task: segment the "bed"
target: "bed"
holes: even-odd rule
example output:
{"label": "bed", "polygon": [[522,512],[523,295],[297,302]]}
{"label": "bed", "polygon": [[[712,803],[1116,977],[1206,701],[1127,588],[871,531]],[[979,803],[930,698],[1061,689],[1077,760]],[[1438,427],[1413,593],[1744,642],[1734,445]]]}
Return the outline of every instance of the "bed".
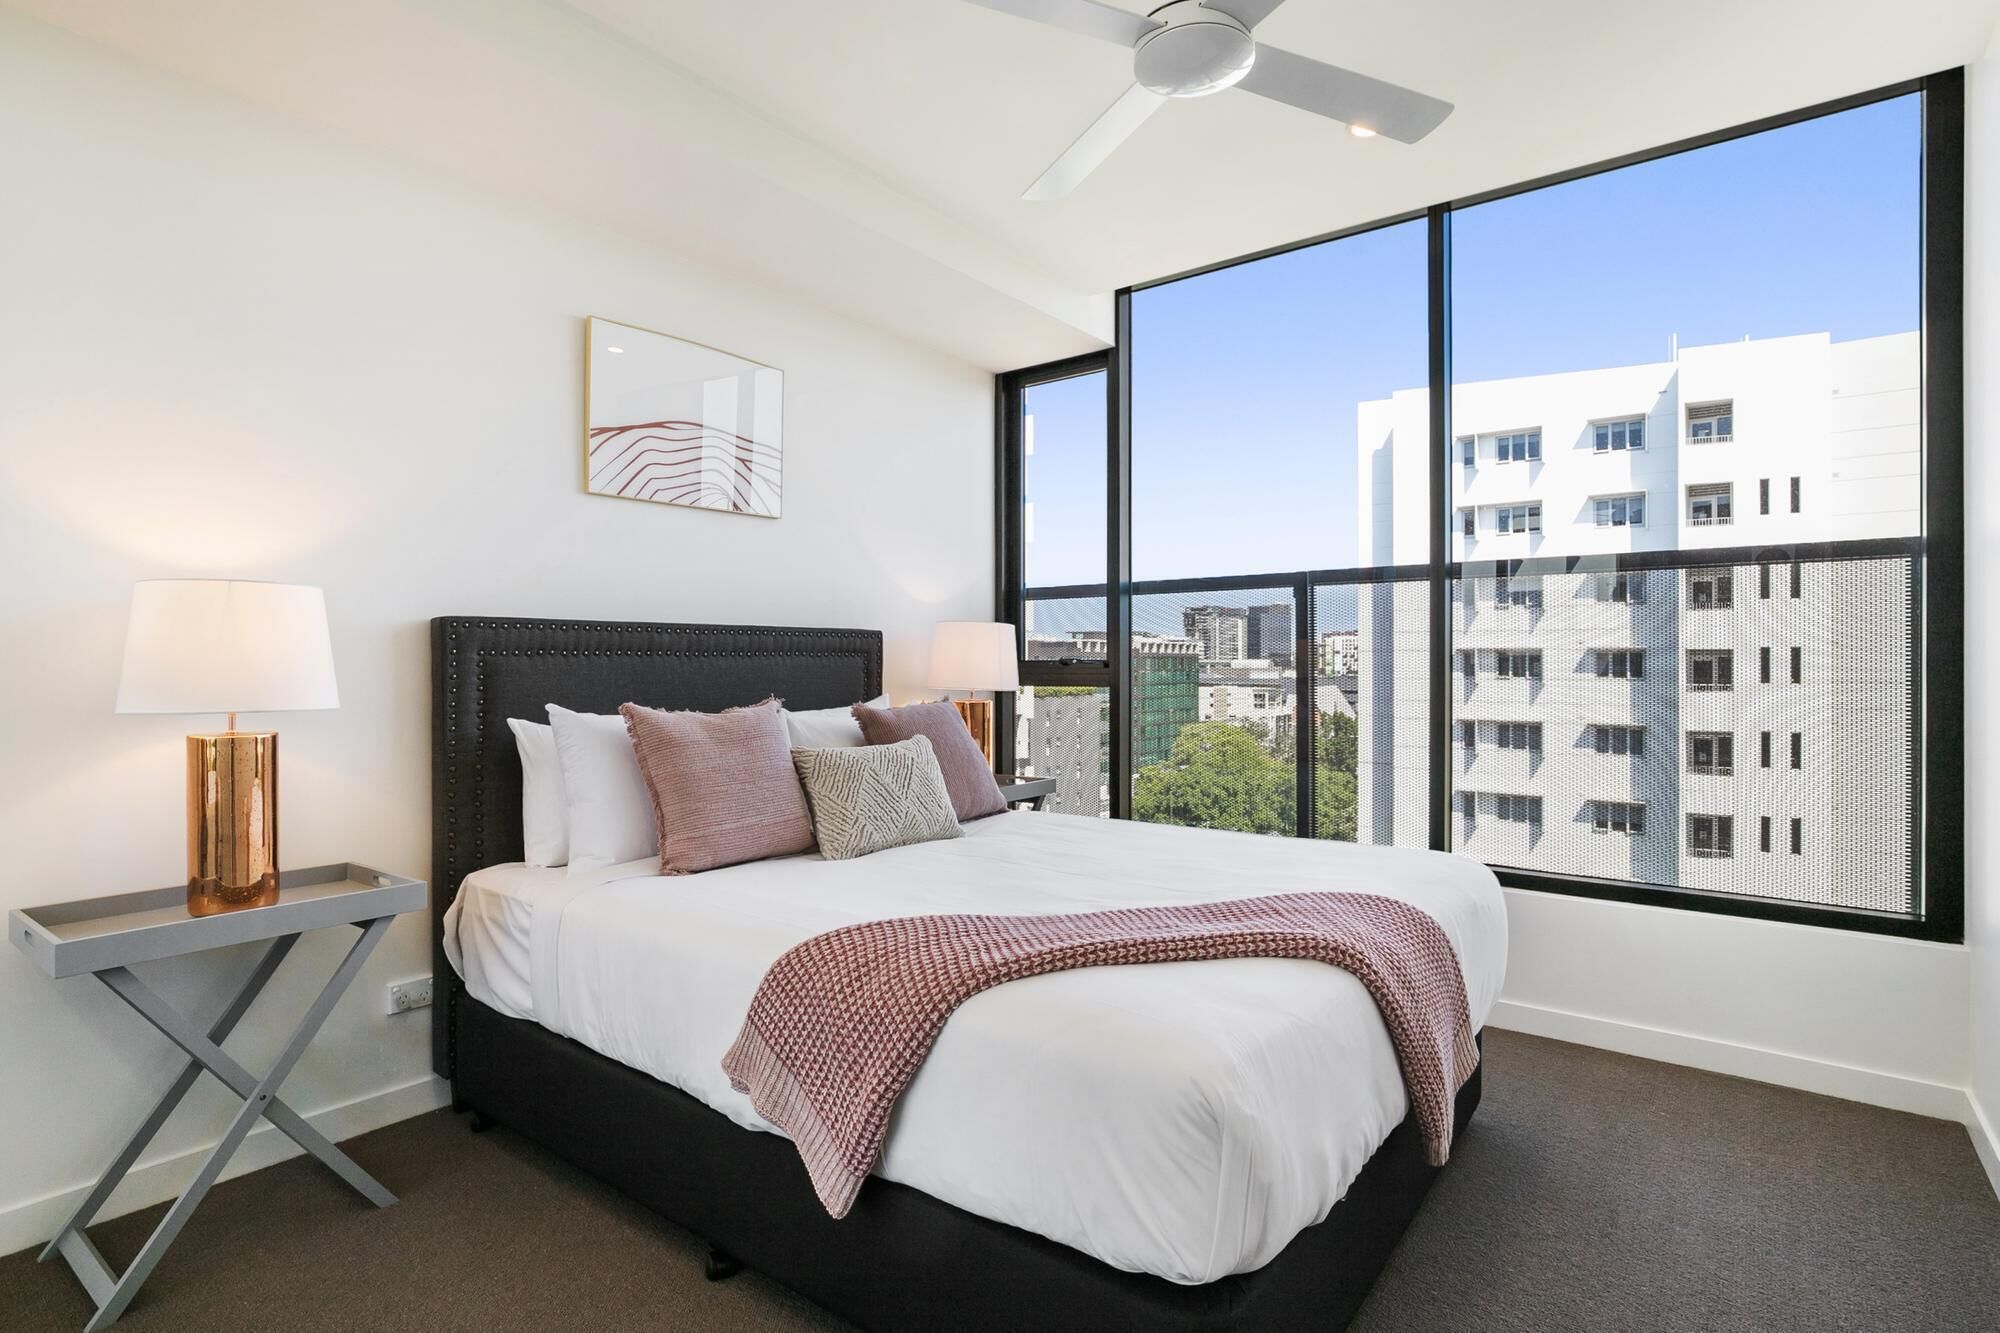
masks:
{"label": "bed", "polygon": [[[519,766],[505,722],[553,703],[600,713],[626,701],[710,710],[778,694],[796,708],[837,707],[879,692],[881,640],[874,632],[445,618],[434,622],[436,834],[437,1062],[461,1105],[531,1137],[747,1263],[867,1328],[1338,1328],[1358,1305],[1432,1182],[1380,1016],[1352,976],[1309,960],[1251,959],[1076,970],[1009,983],[961,1006],[899,1106],[878,1171],[844,1220],[825,1215],[791,1146],[731,1090],[718,1065],[765,967],[799,939],[853,921],[934,911],[1037,913],[1217,899],[1316,888],[1392,893],[1435,916],[1462,958],[1475,1025],[1496,999],[1505,957],[1505,917],[1491,873],[1461,858],[1016,812],[972,823],[965,837],[834,863],[810,854],[669,879],[646,861],[577,874],[520,865]],[[1478,1103],[1477,1073],[1457,1098],[1461,1129]]]}

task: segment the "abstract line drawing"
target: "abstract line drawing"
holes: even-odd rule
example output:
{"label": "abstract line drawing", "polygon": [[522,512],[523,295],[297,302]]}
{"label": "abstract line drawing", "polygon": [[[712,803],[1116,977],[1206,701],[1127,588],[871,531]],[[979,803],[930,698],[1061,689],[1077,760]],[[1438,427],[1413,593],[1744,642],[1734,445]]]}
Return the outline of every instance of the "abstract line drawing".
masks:
{"label": "abstract line drawing", "polygon": [[780,514],[782,471],[782,371],[717,349],[615,321],[592,318],[586,324],[586,490],[593,494],[776,518]]}

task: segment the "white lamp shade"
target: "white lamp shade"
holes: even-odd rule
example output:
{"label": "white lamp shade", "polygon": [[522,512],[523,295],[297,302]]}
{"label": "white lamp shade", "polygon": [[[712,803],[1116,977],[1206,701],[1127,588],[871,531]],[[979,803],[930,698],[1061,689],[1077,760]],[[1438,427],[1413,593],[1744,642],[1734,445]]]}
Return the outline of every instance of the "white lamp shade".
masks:
{"label": "white lamp shade", "polygon": [[933,688],[975,690],[1013,691],[1018,688],[1017,648],[1014,627],[1006,623],[949,621],[936,624],[927,683]]}
{"label": "white lamp shade", "polygon": [[125,713],[232,713],[336,708],[338,699],[323,593],[318,587],[233,580],[148,580],[134,585],[116,712]]}

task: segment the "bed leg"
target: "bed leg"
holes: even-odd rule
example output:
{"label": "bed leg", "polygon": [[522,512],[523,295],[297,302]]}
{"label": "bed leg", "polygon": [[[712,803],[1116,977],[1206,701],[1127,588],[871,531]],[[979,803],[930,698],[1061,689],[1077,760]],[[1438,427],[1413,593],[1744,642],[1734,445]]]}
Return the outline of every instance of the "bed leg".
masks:
{"label": "bed leg", "polygon": [[725,1281],[741,1272],[743,1267],[742,1262],[718,1248],[711,1247],[706,1258],[704,1271],[706,1279],[711,1282]]}
{"label": "bed leg", "polygon": [[475,1109],[471,1113],[471,1118],[469,1124],[471,1131],[476,1134],[483,1134],[492,1128],[495,1122],[483,1113]]}

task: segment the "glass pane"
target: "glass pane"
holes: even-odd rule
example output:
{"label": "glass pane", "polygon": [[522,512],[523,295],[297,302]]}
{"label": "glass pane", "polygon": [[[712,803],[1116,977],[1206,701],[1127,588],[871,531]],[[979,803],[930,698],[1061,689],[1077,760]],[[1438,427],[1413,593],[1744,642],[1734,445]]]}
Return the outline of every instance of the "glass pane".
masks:
{"label": "glass pane", "polygon": [[1315,784],[1316,837],[1377,845],[1428,846],[1428,730],[1430,721],[1428,595],[1423,581],[1318,586],[1313,590],[1313,641],[1317,649]]}
{"label": "glass pane", "polygon": [[1133,816],[1139,820],[1287,835],[1295,832],[1297,685],[1292,591],[1287,587],[1192,594],[1143,594],[1133,597]]}
{"label": "glass pane", "polygon": [[1428,475],[1421,454],[1392,460],[1412,470],[1393,477],[1375,446],[1395,432],[1423,432],[1427,347],[1427,237],[1424,223],[1412,221],[1137,292],[1132,299],[1132,482],[1133,572],[1136,579],[1237,576],[1370,565],[1381,559],[1367,539],[1402,524],[1423,544]]}
{"label": "glass pane", "polygon": [[[1028,386],[1023,390],[1022,531],[1024,576],[1029,599],[1028,634],[1065,640],[1095,638],[1095,649],[1070,646],[1039,651],[1031,641],[1028,657],[1104,659],[1108,438],[1107,374],[1101,371]],[[1063,588],[1071,595],[1038,602],[1035,590]]]}
{"label": "glass pane", "polygon": [[1038,596],[1031,589],[1023,604],[1026,660],[1061,662],[1105,662],[1106,598],[1103,587],[1084,589],[1080,595]]}
{"label": "glass pane", "polygon": [[1058,788],[1043,807],[1044,811],[1109,818],[1110,800],[1106,777],[1109,771],[1109,689],[1066,686],[1023,686],[1017,694],[1015,774],[1056,778]]}
{"label": "glass pane", "polygon": [[[1915,559],[1899,557],[1802,563],[1800,597],[1754,601],[1742,612],[1692,602],[1689,589],[1721,581],[1755,587],[1756,567],[1647,571],[1644,600],[1613,600],[1619,576],[1587,571],[1544,576],[1542,604],[1531,608],[1500,601],[1495,578],[1467,578],[1453,589],[1453,847],[1492,864],[1864,909],[1909,913],[1915,909],[1913,797],[1918,774],[1913,704],[1918,654]],[[1756,662],[1772,646],[1800,660],[1799,682],[1762,683],[1735,665]],[[1755,833],[1764,819],[1800,822],[1802,850],[1761,851]],[[1503,655],[1538,652],[1545,667],[1540,677],[1503,676],[1491,668]],[[1499,745],[1499,728],[1516,722],[1541,727],[1540,750]],[[1800,767],[1771,763],[1770,735],[1797,736]],[[1522,797],[1541,801],[1540,822],[1496,817]]]}
{"label": "glass pane", "polygon": [[[1921,535],[1921,97],[1913,95],[1457,211],[1452,218],[1453,435],[1479,440],[1478,463],[1448,468],[1454,508],[1475,510],[1472,537],[1454,536],[1455,557],[1474,561]],[[1801,477],[1801,510],[1734,503],[1769,478]],[[1538,499],[1544,507],[1539,531],[1491,521],[1493,515]],[[1541,458],[1521,465],[1515,439],[1539,430]],[[1614,495],[1635,497],[1626,517],[1598,502]],[[1622,446],[1613,419],[1636,423]],[[1413,543],[1397,559],[1422,559]]]}

